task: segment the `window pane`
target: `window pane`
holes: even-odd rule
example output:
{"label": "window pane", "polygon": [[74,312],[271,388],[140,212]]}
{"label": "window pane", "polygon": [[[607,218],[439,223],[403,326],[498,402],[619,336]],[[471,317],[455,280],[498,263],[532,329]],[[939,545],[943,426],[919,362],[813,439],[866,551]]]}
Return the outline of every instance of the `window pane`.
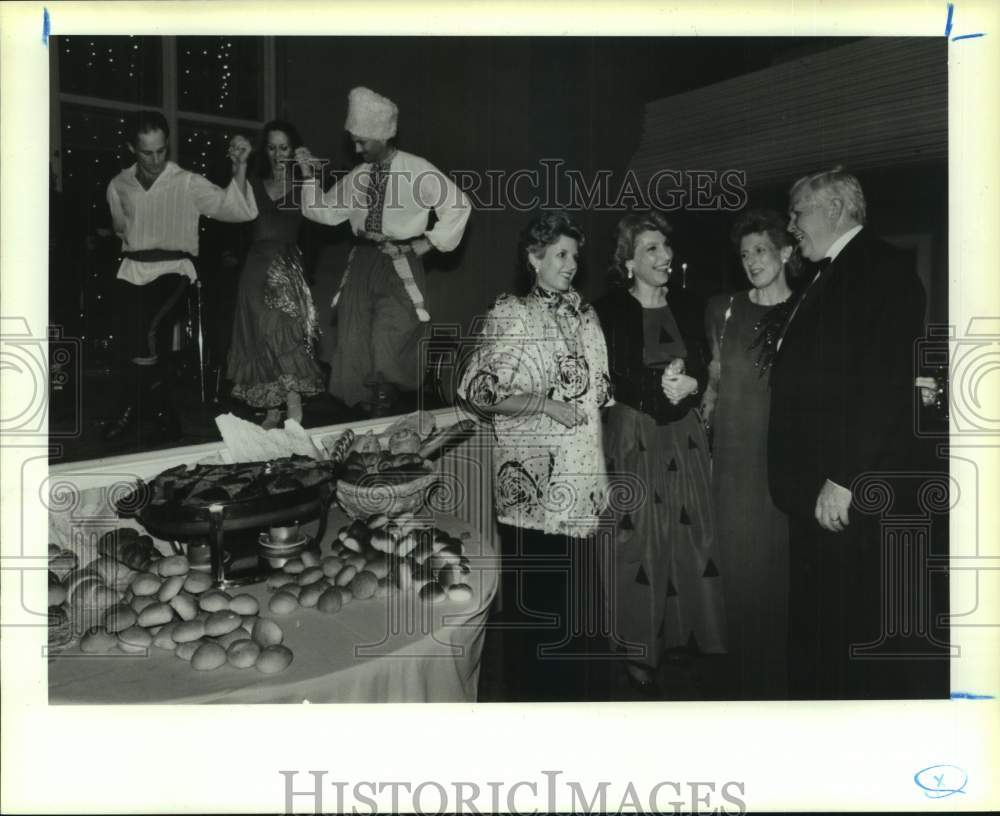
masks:
{"label": "window pane", "polygon": [[200,174],[217,184],[227,184],[231,175],[231,164],[227,156],[230,139],[240,132],[253,142],[256,135],[241,128],[222,125],[212,125],[181,120],[178,124],[178,137],[177,144],[178,162],[181,167]]}
{"label": "window pane", "polygon": [[162,81],[161,68],[161,38],[136,36],[74,36],[58,36],[60,91],[91,96],[157,107],[161,104]]}
{"label": "window pane", "polygon": [[177,37],[178,90],[178,110],[248,119],[260,119],[262,105],[262,63],[263,41],[257,37]]}
{"label": "window pane", "polygon": [[64,103],[61,107],[61,140],[62,195],[53,196],[50,220],[50,235],[53,249],[50,253],[50,300],[51,320],[66,327],[68,333],[85,341],[85,366],[103,365],[109,358],[114,286],[120,245],[112,232],[110,214],[106,201],[106,186],[121,168],[133,164],[131,155],[123,144],[123,115]]}

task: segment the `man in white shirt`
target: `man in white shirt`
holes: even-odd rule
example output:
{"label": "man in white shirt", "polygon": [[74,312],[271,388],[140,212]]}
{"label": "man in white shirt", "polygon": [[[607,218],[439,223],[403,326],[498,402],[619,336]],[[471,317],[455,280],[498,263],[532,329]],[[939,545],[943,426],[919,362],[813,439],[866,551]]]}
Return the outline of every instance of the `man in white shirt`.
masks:
{"label": "man in white shirt", "polygon": [[141,111],[134,116],[126,142],[136,161],[113,178],[106,191],[114,230],[122,242],[122,260],[117,274],[115,342],[119,368],[121,414],[105,429],[105,440],[140,439],[142,414],[151,408],[158,426],[157,442],[178,438],[181,429],[170,399],[170,373],[162,358],[166,349],[161,335],[172,326],[171,313],[181,300],[190,281],[198,279],[193,260],[198,254],[198,226],[201,215],[232,222],[250,221],[258,216],[252,190],[246,183],[247,160],[252,146],[243,136],[235,136],[229,147],[234,177],[225,190],[167,160],[170,128],[164,116],[156,111]]}
{"label": "man in white shirt", "polygon": [[[366,88],[351,90],[345,126],[363,162],[324,194],[314,170],[312,156],[305,147],[296,151],[296,158],[308,180],[302,191],[302,212],[307,218],[329,226],[349,221],[356,242],[333,304],[337,309],[337,342],[332,362],[330,392],[349,406],[361,405],[374,414],[391,413],[399,392],[418,389],[422,375],[419,354],[420,339],[430,318],[425,301],[426,286],[422,256],[433,249],[446,253],[458,247],[471,211],[469,200],[445,174],[423,158],[398,150],[394,145],[399,111],[394,103]],[[436,223],[428,230],[430,211],[436,214]]]}

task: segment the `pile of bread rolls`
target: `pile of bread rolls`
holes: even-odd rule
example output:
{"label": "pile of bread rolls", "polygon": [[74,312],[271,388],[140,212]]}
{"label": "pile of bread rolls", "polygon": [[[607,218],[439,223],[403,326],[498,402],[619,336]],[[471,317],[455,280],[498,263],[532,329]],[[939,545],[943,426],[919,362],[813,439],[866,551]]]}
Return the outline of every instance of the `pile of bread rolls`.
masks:
{"label": "pile of bread rolls", "polygon": [[438,529],[424,529],[406,532],[381,515],[364,522],[356,521],[342,528],[332,544],[330,554],[324,557],[321,550],[308,550],[290,560],[268,578],[267,585],[274,592],[268,603],[269,611],[276,615],[287,615],[301,607],[312,608],[328,614],[336,613],[353,600],[383,597],[394,591],[416,592],[420,599],[429,603],[444,601],[467,603],[473,598],[473,590],[466,580],[471,571],[469,560],[462,553],[462,541]]}
{"label": "pile of bread rolls", "polygon": [[260,617],[258,600],[249,594],[231,594],[212,587],[212,580],[207,573],[192,570],[186,556],[176,555],[157,559],[148,571],[134,572],[118,601],[104,610],[101,624],[91,628],[81,637],[80,650],[90,655],[116,650],[127,653],[143,653],[152,648],[172,651],[198,671],[210,671],[226,666],[242,669],[253,667],[266,675],[281,672],[291,664],[294,654],[283,644],[284,632],[275,621]]}

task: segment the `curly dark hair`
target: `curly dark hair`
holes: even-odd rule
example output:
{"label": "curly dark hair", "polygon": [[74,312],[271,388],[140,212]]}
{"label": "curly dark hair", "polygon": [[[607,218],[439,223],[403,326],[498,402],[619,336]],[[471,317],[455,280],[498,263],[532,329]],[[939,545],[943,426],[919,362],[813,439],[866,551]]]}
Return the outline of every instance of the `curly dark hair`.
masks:
{"label": "curly dark hair", "polygon": [[655,211],[649,211],[638,213],[632,213],[625,216],[619,221],[616,230],[616,245],[609,274],[610,283],[624,287],[628,281],[628,271],[625,263],[634,258],[637,238],[641,233],[649,231],[660,231],[666,238],[672,232],[672,228],[663,215]]}
{"label": "curly dark hair", "polygon": [[802,270],[802,263],[796,240],[786,229],[787,219],[774,210],[766,209],[746,210],[735,223],[730,235],[733,244],[739,251],[742,238],[752,234],[766,234],[777,249],[791,247],[793,251],[786,266],[786,279],[790,282],[797,279]]}
{"label": "curly dark hair", "polygon": [[529,255],[539,256],[544,253],[545,249],[554,244],[563,236],[571,238],[577,242],[578,248],[582,249],[585,243],[585,237],[581,228],[567,211],[560,210],[541,211],[526,227],[521,234],[519,254],[522,278],[521,289],[525,292],[529,291],[535,282],[535,274],[528,259]]}
{"label": "curly dark hair", "polygon": [[[290,122],[283,120],[275,119],[266,123],[260,131],[258,142],[254,157],[254,173],[261,179],[269,179],[272,175],[271,165],[267,153],[268,138],[271,132],[279,131],[285,134],[289,141],[289,145],[292,152],[303,145],[303,141],[297,128]],[[298,178],[299,168],[293,164],[295,177]]]}

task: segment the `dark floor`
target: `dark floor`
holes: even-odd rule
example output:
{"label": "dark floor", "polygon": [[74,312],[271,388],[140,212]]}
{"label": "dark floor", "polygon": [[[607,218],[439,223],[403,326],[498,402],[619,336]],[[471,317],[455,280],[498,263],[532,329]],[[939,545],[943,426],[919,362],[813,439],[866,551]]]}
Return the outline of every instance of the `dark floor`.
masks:
{"label": "dark floor", "polygon": [[[624,667],[619,660],[603,660],[589,672],[593,679],[584,698],[564,702],[718,701],[736,698],[729,688],[730,674],[727,656],[682,653],[678,652],[664,658],[656,673],[656,688],[652,692],[644,693],[634,689],[628,681]],[[503,620],[502,614],[495,612],[487,626],[480,669],[479,702],[509,702],[516,699],[512,689],[506,687],[507,668],[505,664],[504,639],[498,626]]]}

